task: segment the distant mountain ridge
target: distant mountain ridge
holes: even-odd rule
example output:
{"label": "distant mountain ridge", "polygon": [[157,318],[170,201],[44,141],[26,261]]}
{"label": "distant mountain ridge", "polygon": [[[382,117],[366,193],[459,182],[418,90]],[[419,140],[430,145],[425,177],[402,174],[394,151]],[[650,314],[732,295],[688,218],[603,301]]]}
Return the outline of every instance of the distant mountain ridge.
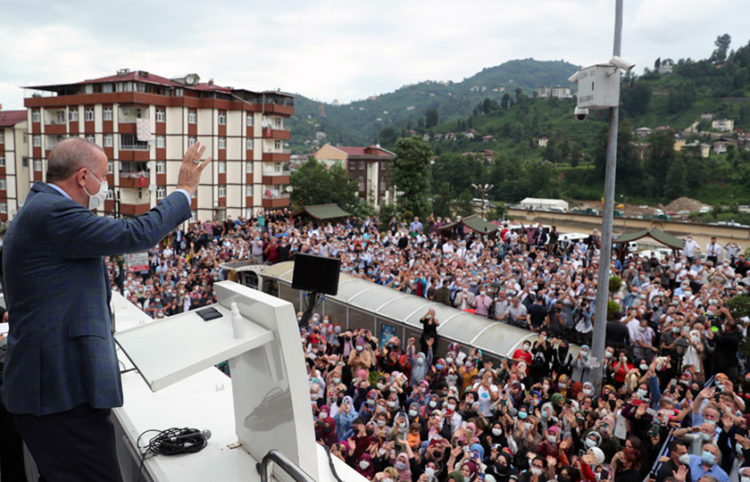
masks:
{"label": "distant mountain ridge", "polygon": [[428,109],[436,109],[440,122],[462,119],[470,115],[477,104],[487,98],[499,102],[504,94],[514,97],[516,89],[520,88],[529,96],[539,86],[572,86],[567,79],[580,67],[564,61],[540,61],[532,59],[510,60],[497,66],[487,68],[459,82],[447,82],[426,81],[402,87],[395,91],[341,105],[319,102],[298,94],[295,100],[295,115],[288,121],[292,134],[292,147],[294,152],[308,152],[327,142],[346,145],[361,145],[374,142],[380,129],[389,125],[399,129],[418,124]]}

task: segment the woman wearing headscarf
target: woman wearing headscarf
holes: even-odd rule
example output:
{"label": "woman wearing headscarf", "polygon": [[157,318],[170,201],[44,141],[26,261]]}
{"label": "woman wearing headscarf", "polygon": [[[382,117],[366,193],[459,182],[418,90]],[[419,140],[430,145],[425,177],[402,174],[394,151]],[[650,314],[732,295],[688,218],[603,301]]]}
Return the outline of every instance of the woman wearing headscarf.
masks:
{"label": "woman wearing headscarf", "polygon": [[329,447],[336,443],[338,440],[336,433],[336,424],[334,418],[330,417],[329,405],[322,405],[318,413],[318,417],[315,423],[315,432],[316,440],[321,442],[325,445]]}
{"label": "woman wearing headscarf", "polygon": [[371,479],[375,473],[374,466],[372,459],[369,453],[365,452],[360,457],[355,468],[358,473],[368,479]]}
{"label": "woman wearing headscarf", "polygon": [[394,465],[398,473],[398,482],[412,482],[411,460],[406,452],[400,452],[397,456]]}
{"label": "woman wearing headscarf", "polygon": [[354,407],[352,398],[348,395],[344,397],[338,412],[335,418],[335,429],[338,440],[344,440],[352,435],[352,421],[358,417],[358,413]]}

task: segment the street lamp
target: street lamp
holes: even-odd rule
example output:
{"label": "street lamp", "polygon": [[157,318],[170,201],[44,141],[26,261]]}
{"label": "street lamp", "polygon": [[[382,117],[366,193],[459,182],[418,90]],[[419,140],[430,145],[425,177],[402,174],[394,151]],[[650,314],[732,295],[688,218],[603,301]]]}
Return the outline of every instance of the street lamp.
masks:
{"label": "street lamp", "polygon": [[472,183],[471,186],[475,189],[481,193],[482,197],[482,207],[481,205],[482,218],[485,219],[485,215],[486,197],[488,192],[493,189],[494,185],[485,183],[486,184],[479,184],[479,185]]}

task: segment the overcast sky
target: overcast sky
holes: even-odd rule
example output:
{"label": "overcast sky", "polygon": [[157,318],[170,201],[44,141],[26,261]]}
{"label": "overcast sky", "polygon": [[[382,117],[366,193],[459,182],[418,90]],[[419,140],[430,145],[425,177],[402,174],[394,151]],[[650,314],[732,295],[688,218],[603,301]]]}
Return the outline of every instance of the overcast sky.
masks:
{"label": "overcast sky", "polygon": [[[24,93],[20,86],[71,82],[113,74],[122,67],[173,77],[196,71],[204,81],[212,77],[217,84],[253,90],[281,89],[328,102],[337,99],[342,103],[396,90],[400,86],[425,80],[461,80],[481,70],[514,59],[565,60],[582,66],[610,59],[612,49],[615,0],[538,0],[522,2],[507,0],[428,1],[384,0],[207,1],[189,8],[191,2],[167,0],[89,1],[3,0],[0,4],[0,99],[4,109],[22,108]],[[732,48],[747,44],[750,37],[747,20],[747,0],[625,0],[622,56],[636,63],[638,74],[658,57],[700,59],[710,55],[715,37],[728,32],[732,37]]]}

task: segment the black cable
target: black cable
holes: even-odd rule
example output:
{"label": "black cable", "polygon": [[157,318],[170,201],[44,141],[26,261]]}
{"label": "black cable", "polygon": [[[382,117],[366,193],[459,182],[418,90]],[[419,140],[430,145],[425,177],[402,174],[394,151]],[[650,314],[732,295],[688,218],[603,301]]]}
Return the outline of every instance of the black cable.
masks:
{"label": "black cable", "polygon": [[326,451],[328,458],[329,463],[329,467],[333,476],[336,480],[338,482],[343,482],[341,478],[339,476],[335,468],[333,460],[330,449],[327,445],[323,445]]}
{"label": "black cable", "polygon": [[[201,432],[200,430],[192,428],[178,428],[174,427],[166,430],[149,429],[141,433],[136,442],[136,447],[140,453],[141,459],[139,470],[139,481],[143,475],[143,468],[146,459],[159,455],[169,456],[182,454],[197,453],[207,446],[207,440],[211,432]],[[146,434],[152,432],[156,433],[145,446],[141,446],[141,440]]]}

